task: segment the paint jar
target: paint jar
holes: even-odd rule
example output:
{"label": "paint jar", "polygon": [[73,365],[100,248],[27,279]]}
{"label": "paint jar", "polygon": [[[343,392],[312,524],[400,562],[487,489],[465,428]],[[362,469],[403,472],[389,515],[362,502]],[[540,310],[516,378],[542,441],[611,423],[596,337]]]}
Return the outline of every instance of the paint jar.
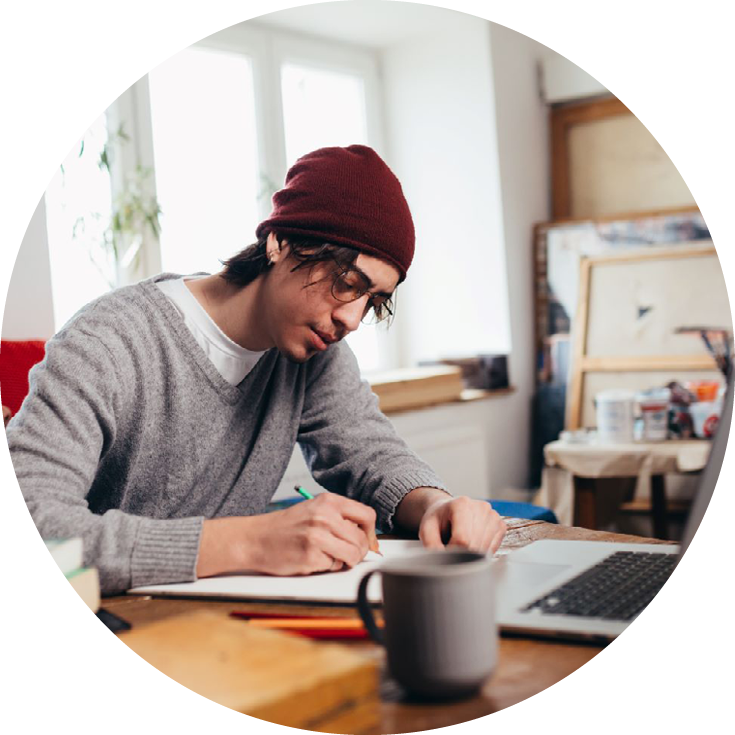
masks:
{"label": "paint jar", "polygon": [[719,423],[719,419],[722,409],[723,400],[719,399],[714,401],[695,402],[691,404],[689,408],[692,418],[696,436],[703,439],[711,439],[714,435]]}
{"label": "paint jar", "polygon": [[671,393],[668,388],[662,388],[637,394],[637,401],[641,411],[642,419],[642,429],[641,440],[646,441],[662,441],[668,439],[668,418]]}
{"label": "paint jar", "polygon": [[626,390],[616,390],[612,389],[599,392],[595,397],[598,439],[602,443],[623,443],[632,442],[634,438],[634,393]]}

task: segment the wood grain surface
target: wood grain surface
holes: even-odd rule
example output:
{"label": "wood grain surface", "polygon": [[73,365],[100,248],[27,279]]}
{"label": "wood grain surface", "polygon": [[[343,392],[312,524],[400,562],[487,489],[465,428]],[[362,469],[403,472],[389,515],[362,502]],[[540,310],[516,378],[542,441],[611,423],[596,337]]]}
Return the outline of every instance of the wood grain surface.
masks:
{"label": "wood grain surface", "polygon": [[[361,641],[340,644],[375,662],[380,670],[380,699],[372,704],[369,700],[313,728],[322,732],[365,733],[369,735],[415,732],[454,725],[488,715],[518,703],[560,681],[593,658],[602,648],[598,645],[523,637],[501,636],[497,670],[477,695],[467,699],[447,702],[421,701],[410,697],[387,673],[383,649],[373,644]],[[131,622],[134,628],[187,613],[203,611],[229,621],[231,611],[276,612],[354,618],[358,613],[350,607],[232,601],[165,599],[121,596],[103,600],[103,607]],[[665,543],[651,539],[518,519],[505,519],[509,528],[499,553],[504,554],[540,539],[569,539],[642,543]]]}

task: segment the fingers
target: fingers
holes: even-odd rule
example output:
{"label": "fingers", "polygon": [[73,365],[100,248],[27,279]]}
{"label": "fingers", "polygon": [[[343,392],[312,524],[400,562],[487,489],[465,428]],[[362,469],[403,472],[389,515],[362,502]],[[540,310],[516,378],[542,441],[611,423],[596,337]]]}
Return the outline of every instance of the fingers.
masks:
{"label": "fingers", "polygon": [[331,572],[338,571],[344,568],[352,568],[361,562],[367,550],[359,547],[354,544],[339,537],[327,528],[320,527],[319,529],[311,529],[306,542],[306,550],[303,556],[299,574],[310,574],[320,572]]}
{"label": "fingers", "polygon": [[355,500],[331,493],[322,493],[314,499],[332,507],[345,519],[350,521],[360,527],[367,537],[371,540],[375,535],[376,513],[373,508]]}
{"label": "fingers", "polygon": [[[333,534],[326,533],[316,541],[322,554],[326,555],[329,559],[329,564],[327,568],[331,571],[336,571],[344,567],[351,568],[362,562],[368,549],[364,549]],[[336,569],[334,566],[335,561],[338,565]]]}
{"label": "fingers", "polygon": [[368,550],[379,551],[375,525],[377,516],[375,510],[371,507],[354,500],[330,493],[323,493],[314,498],[327,507],[335,511],[344,519],[356,525],[366,537],[368,542]]}
{"label": "fingers", "polygon": [[[448,546],[464,548],[483,553],[495,553],[500,546],[505,535],[507,527],[497,512],[492,509],[489,503],[464,497],[458,497],[447,503],[422,523],[422,529],[426,526],[426,535],[434,542],[437,536],[441,540],[441,528],[447,528],[451,530]],[[424,534],[420,532],[420,537],[427,547],[430,546],[424,540]],[[432,543],[432,547],[439,547]]]}
{"label": "fingers", "polygon": [[500,516],[496,512],[485,525],[485,531],[480,546],[480,550],[484,553],[489,553],[494,554],[500,546],[505,535],[507,529],[506,525]]}
{"label": "fingers", "polygon": [[438,513],[433,513],[424,518],[419,529],[419,537],[425,547],[431,549],[440,549],[444,548],[441,532],[441,519]]}
{"label": "fingers", "polygon": [[449,545],[480,551],[484,551],[481,547],[486,528],[486,504],[482,501],[473,500],[466,497],[458,497],[451,501],[446,509],[450,516],[451,535],[449,539]]}
{"label": "fingers", "polygon": [[500,522],[500,526],[494,536],[489,547],[489,551],[494,554],[499,548],[506,533],[507,529],[505,522],[501,518]]}
{"label": "fingers", "polygon": [[371,529],[373,538],[375,534],[375,513],[373,509],[351,500],[328,493],[324,493],[311,500],[298,506],[307,516],[305,520],[307,531],[306,541],[310,552],[309,567],[311,571],[337,570],[332,565],[333,560],[342,566],[353,567],[364,559],[370,546],[370,537],[365,529]]}
{"label": "fingers", "polygon": [[370,540],[363,530],[352,522],[341,518],[337,517],[332,525],[328,527],[329,533],[337,539],[354,548],[354,555],[357,559],[341,559],[351,567],[363,560],[367,553],[370,545]]}

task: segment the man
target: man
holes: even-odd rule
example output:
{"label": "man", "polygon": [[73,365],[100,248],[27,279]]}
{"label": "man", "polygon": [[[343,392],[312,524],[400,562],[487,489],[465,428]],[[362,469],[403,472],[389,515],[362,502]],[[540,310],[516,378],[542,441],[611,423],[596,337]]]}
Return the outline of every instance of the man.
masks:
{"label": "man", "polygon": [[[392,293],[405,277],[415,250],[413,222],[398,180],[373,150],[363,146],[321,149],[301,158],[289,171],[284,188],[274,195],[274,212],[257,229],[258,242],[229,260],[221,274],[183,278],[168,273],[108,294],[82,309],[47,345],[46,359],[30,373],[30,395],[7,430],[16,475],[35,523],[43,537],[83,536],[86,564],[97,565],[105,594],[140,585],[181,581],[242,570],[282,575],[305,574],[354,566],[365,556],[376,525],[417,530],[426,547],[438,548],[447,543],[484,551],[497,550],[506,528],[487,502],[450,497],[437,476],[404,445],[381,412],[343,338],[369,314],[380,320],[390,314]],[[297,441],[314,477],[329,492],[287,510],[262,514],[282,477]]]}

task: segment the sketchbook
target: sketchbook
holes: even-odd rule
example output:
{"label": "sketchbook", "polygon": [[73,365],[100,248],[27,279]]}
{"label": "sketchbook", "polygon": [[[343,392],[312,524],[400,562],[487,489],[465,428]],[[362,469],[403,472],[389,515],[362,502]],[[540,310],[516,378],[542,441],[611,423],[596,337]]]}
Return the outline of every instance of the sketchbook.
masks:
{"label": "sketchbook", "polygon": [[[364,575],[385,561],[414,554],[422,549],[422,543],[417,540],[388,540],[379,541],[383,557],[370,551],[363,561],[352,569],[304,576],[280,577],[258,574],[230,575],[200,579],[195,582],[144,586],[131,589],[127,594],[181,597],[202,597],[243,600],[301,601],[307,602],[341,604],[352,604],[356,602],[359,584]],[[375,575],[368,585],[368,599],[372,602],[382,602],[381,587],[379,575]]]}

